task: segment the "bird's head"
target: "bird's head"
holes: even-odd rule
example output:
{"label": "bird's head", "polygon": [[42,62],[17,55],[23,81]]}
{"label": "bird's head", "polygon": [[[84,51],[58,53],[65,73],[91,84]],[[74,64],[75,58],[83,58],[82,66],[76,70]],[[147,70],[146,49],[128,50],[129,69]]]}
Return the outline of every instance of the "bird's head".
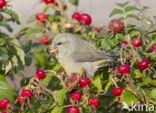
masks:
{"label": "bird's head", "polygon": [[71,53],[72,52],[72,48],[75,37],[70,34],[66,33],[60,33],[62,34],[58,34],[53,40],[52,43],[49,48],[48,51],[50,53],[54,53],[58,56],[59,55],[67,55]]}

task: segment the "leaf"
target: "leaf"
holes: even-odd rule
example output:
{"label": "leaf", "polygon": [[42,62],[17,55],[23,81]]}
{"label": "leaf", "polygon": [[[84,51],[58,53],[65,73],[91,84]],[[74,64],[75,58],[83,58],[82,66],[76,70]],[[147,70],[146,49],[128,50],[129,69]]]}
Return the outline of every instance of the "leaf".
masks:
{"label": "leaf", "polygon": [[126,89],[125,89],[122,94],[121,97],[121,99],[125,102],[126,102],[127,105],[131,105],[133,101],[133,103],[134,103],[138,101],[138,99],[130,90]]}
{"label": "leaf", "polygon": [[10,61],[9,61],[5,68],[5,74],[6,74],[11,70],[13,66]]}
{"label": "leaf", "polygon": [[34,22],[36,20],[36,16],[34,15],[30,17],[27,21],[28,24]]}
{"label": "leaf", "polygon": [[0,80],[0,100],[2,100],[4,98],[8,98],[12,104],[13,100],[14,102],[14,91],[12,87],[6,82],[4,80]]}
{"label": "leaf", "polygon": [[52,111],[51,113],[62,113],[63,109],[63,107],[55,107]]}
{"label": "leaf", "polygon": [[139,9],[134,6],[126,6],[124,9],[124,10],[126,13],[129,12],[134,11],[138,11]]}
{"label": "leaf", "polygon": [[0,39],[0,46],[4,45],[5,44],[5,40],[1,38]]}
{"label": "leaf", "polygon": [[152,79],[149,77],[144,77],[143,80],[145,84],[149,84],[147,83],[151,82]]}
{"label": "leaf", "polygon": [[114,8],[116,9],[113,9],[109,16],[110,17],[111,17],[117,14],[123,14],[123,11],[120,9]]}
{"label": "leaf", "polygon": [[143,76],[139,70],[140,69],[136,69],[134,70],[135,76],[135,78],[141,78]]}
{"label": "leaf", "polygon": [[68,0],[70,3],[76,6],[78,6],[79,2],[79,0]]}
{"label": "leaf", "polygon": [[5,8],[1,9],[0,8],[0,12],[3,12],[11,16],[12,21],[14,22],[14,20],[17,24],[21,24],[20,23],[18,16],[14,11],[7,9],[3,9]]}
{"label": "leaf", "polygon": [[14,47],[15,47],[17,55],[18,55],[20,59],[24,66],[25,62],[25,54],[21,46],[20,45],[18,40],[14,38],[10,40]]}
{"label": "leaf", "polygon": [[52,77],[51,75],[47,75],[46,73],[46,77],[47,78],[43,79],[42,83],[47,86],[48,86],[49,82],[51,81]]}
{"label": "leaf", "polygon": [[64,100],[66,97],[66,95],[67,89],[63,88],[65,89],[62,89],[57,92],[56,99],[58,103],[59,106],[62,106],[64,102]]}
{"label": "leaf", "polygon": [[124,2],[126,3],[117,3],[115,4],[122,8],[129,4],[129,2]]}
{"label": "leaf", "polygon": [[9,24],[5,22],[0,22],[0,26],[2,26],[6,28],[9,32],[12,32],[13,30]]}
{"label": "leaf", "polygon": [[97,88],[102,89],[101,79],[100,76],[97,76],[94,81],[93,83]]}
{"label": "leaf", "polygon": [[4,76],[0,75],[0,81],[2,81],[7,82]]}
{"label": "leaf", "polygon": [[111,85],[112,81],[108,81],[104,89],[106,91],[106,93]]}
{"label": "leaf", "polygon": [[126,19],[131,18],[133,18],[137,20],[141,20],[140,19],[137,15],[133,14],[128,14],[127,16],[126,14]]}
{"label": "leaf", "polygon": [[151,97],[156,99],[156,88],[152,89],[151,93]]}
{"label": "leaf", "polygon": [[26,66],[30,66],[32,63],[32,57],[31,56],[27,56],[26,59]]}

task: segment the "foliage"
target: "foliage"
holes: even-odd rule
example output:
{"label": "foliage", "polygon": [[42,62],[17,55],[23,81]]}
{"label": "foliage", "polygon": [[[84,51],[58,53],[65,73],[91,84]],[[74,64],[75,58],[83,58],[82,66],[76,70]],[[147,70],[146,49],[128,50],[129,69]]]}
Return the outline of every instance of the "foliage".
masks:
{"label": "foliage", "polygon": [[[27,89],[33,92],[32,98],[24,98],[24,102],[18,103],[15,100],[12,106],[14,107],[13,112],[42,113],[66,113],[67,107],[74,105],[78,107],[81,113],[88,113],[92,112],[96,113],[107,113],[120,112],[123,105],[131,106],[131,102],[137,103],[141,103],[149,105],[154,104],[155,106],[156,97],[155,93],[156,79],[155,81],[156,76],[155,71],[156,67],[155,62],[156,51],[151,51],[150,48],[152,44],[156,43],[155,17],[153,16],[152,18],[144,14],[148,11],[148,7],[139,8],[132,6],[127,2],[123,3],[115,3],[119,8],[113,9],[109,16],[111,17],[116,16],[123,22],[124,28],[122,32],[115,33],[112,29],[105,30],[104,26],[90,25],[86,25],[82,22],[79,22],[73,19],[68,19],[68,5],[63,1],[57,0],[52,4],[47,4],[41,12],[47,13],[50,9],[55,12],[51,14],[47,14],[48,17],[45,21],[37,20],[34,15],[28,19],[28,23],[34,23],[34,27],[27,27],[21,30],[16,36],[18,38],[11,38],[4,32],[0,31],[0,68],[0,74],[4,75],[0,77],[0,89],[3,88],[3,93],[0,93],[0,99],[7,97],[13,102],[14,93],[10,87],[3,76],[8,76],[11,72],[20,74],[24,66],[30,66],[34,60],[37,70],[41,68],[45,70],[46,76],[45,80],[40,80],[35,77],[30,78],[23,78],[28,80],[27,84],[22,84],[23,89]],[[84,75],[77,75],[79,76],[75,82],[71,82],[71,78],[62,70],[60,65],[54,56],[48,54],[47,51],[49,42],[45,44],[41,39],[52,41],[56,35],[63,32],[71,33],[79,38],[83,38],[95,44],[99,48],[103,50],[108,51],[114,55],[119,56],[119,61],[120,63],[113,67],[108,67],[99,69],[94,78],[90,78],[93,83],[85,88],[79,86],[78,81]],[[11,18],[7,19],[0,13],[0,26],[4,27],[11,33],[12,29],[8,22],[10,20],[19,24],[18,16],[12,11],[2,8],[0,12],[9,14]],[[119,73],[118,68],[122,64],[126,64],[130,65],[130,72],[124,75]],[[99,99],[101,104],[97,109],[89,106],[89,99],[94,97]],[[79,102],[74,102],[70,97],[75,90],[82,94],[82,100]],[[138,69],[138,63],[145,58],[149,60],[150,63],[147,69]],[[121,96],[114,96],[112,93],[112,88],[121,86],[124,88],[123,92]],[[134,38],[139,38],[142,42],[142,46],[135,49],[130,41]],[[26,37],[28,41],[21,45],[20,45],[18,40],[22,37]],[[78,0],[69,0],[69,2],[76,6],[78,5]],[[119,43],[126,40],[127,44],[126,46]],[[131,20],[140,23],[138,24],[131,24]],[[12,92],[8,95],[3,95],[10,90]],[[32,35],[35,39],[31,40]]]}

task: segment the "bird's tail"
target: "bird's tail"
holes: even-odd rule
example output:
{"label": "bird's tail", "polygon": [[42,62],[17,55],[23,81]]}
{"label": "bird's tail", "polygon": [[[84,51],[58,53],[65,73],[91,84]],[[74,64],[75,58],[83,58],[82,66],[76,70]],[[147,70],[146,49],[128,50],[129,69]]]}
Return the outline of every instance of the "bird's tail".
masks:
{"label": "bird's tail", "polygon": [[118,59],[120,58],[116,56],[109,56],[108,59],[105,59],[98,62],[98,64],[100,67],[113,66],[120,64],[119,63]]}

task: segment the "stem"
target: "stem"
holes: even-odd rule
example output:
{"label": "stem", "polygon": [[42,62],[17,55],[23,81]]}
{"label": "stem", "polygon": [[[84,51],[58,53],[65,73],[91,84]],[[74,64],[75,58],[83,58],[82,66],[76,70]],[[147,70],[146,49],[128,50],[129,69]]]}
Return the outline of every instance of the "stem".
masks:
{"label": "stem", "polygon": [[118,86],[115,81],[112,77],[111,75],[111,79],[116,87],[118,87]]}

